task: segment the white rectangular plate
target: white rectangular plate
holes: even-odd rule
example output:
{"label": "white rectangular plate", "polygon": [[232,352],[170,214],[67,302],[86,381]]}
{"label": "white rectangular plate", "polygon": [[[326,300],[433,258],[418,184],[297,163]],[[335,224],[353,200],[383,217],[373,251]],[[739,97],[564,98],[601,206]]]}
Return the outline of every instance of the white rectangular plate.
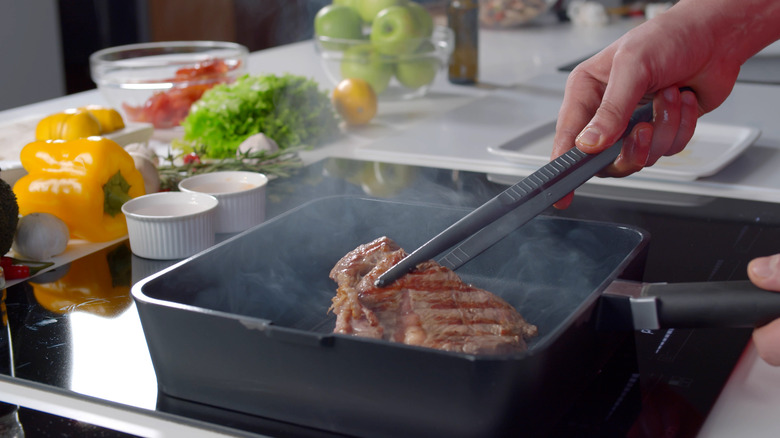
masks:
{"label": "white rectangular plate", "polygon": [[[704,123],[700,121],[697,125],[693,138],[682,152],[670,157],[662,157],[655,165],[645,168],[632,177],[636,177],[682,181],[691,181],[715,174],[731,162],[759,137],[760,130],[750,127]],[[490,153],[503,157],[510,161],[536,167],[541,167],[550,161],[556,120],[551,120],[527,129],[511,140],[501,145],[487,147]]]}
{"label": "white rectangular plate", "polygon": [[[53,265],[41,271],[30,277],[26,277],[21,279],[5,280],[6,287],[10,287],[16,284],[33,278],[61,267],[75,260],[93,253],[119,242],[126,240],[128,236],[124,236],[107,242],[90,242],[79,239],[70,239],[65,251],[58,255],[44,261],[53,263]],[[5,255],[12,257],[23,259],[12,250]]]}
{"label": "white rectangular plate", "polygon": [[[0,125],[0,177],[11,185],[26,173],[20,162],[20,152],[24,146],[35,140],[35,129],[39,120],[45,116],[41,115],[13,121]],[[42,274],[67,264],[76,259],[90,254],[120,241],[127,239],[127,235],[108,242],[91,242],[71,238],[65,251],[49,260],[55,264],[36,275]],[[154,131],[152,125],[147,123],[126,123],[126,127],[105,136],[124,146],[133,143],[143,143],[149,141]],[[14,280],[6,280],[6,287],[28,280],[29,278]],[[7,255],[17,257],[11,250]]]}

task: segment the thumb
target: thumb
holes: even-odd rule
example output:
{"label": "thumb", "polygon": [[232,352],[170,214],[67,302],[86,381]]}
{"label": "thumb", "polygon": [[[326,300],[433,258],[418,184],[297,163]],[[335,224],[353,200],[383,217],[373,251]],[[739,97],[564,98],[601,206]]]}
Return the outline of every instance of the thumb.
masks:
{"label": "thumb", "polygon": [[[575,146],[583,152],[592,154],[600,152],[618,141],[625,130],[633,113],[647,89],[643,81],[638,81],[635,75],[615,73],[610,75],[611,79],[607,85],[598,108],[590,121],[575,139]],[[617,70],[617,66],[613,65],[613,70]]]}
{"label": "thumb", "polygon": [[780,319],[777,319],[764,326],[755,329],[752,336],[756,349],[763,360],[769,364],[775,366],[780,366]]}
{"label": "thumb", "polygon": [[575,140],[575,146],[583,152],[591,154],[600,152],[616,142],[619,139],[625,128],[631,115],[631,110],[620,111],[613,106],[604,101],[601,105],[592,119],[578,135]]}
{"label": "thumb", "polygon": [[757,286],[763,289],[775,291],[780,291],[780,254],[776,254],[768,257],[760,257],[752,260],[748,266],[748,275],[751,281]]}
{"label": "thumb", "polygon": [[[760,257],[752,260],[748,266],[748,275],[751,281],[757,286],[764,289],[776,291],[780,291],[780,254],[776,254],[768,257]],[[761,358],[769,364],[775,366],[780,366],[780,327],[780,319],[776,319],[768,324],[755,329],[752,337],[756,348]]]}

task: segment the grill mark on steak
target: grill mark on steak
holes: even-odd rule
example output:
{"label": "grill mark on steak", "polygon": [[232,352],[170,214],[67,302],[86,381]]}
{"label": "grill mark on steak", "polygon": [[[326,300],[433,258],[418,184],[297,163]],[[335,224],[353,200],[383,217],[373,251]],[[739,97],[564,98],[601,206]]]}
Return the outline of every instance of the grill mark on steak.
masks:
{"label": "grill mark on steak", "polygon": [[331,270],[330,277],[339,285],[330,309],[338,316],[334,332],[387,340],[450,351],[474,354],[523,352],[527,347],[524,340],[537,334],[537,327],[529,323],[508,303],[492,293],[464,283],[455,272],[432,261],[421,262],[415,270],[401,277],[388,287],[378,289],[374,284],[377,278],[408,254],[388,237],[382,237],[348,252]]}

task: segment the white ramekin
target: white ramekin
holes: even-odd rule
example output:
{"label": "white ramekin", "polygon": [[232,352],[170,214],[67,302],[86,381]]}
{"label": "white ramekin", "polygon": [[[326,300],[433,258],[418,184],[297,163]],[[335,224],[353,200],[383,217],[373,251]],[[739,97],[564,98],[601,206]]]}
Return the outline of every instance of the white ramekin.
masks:
{"label": "white ramekin", "polygon": [[137,256],[150,259],[169,260],[186,258],[215,244],[215,223],[218,201],[215,197],[200,193],[170,192],[160,192],[134,198],[124,204],[122,210],[126,217],[131,251]]}
{"label": "white ramekin", "polygon": [[233,233],[240,232],[259,224],[265,220],[265,209],[267,177],[262,173],[243,171],[219,171],[197,175],[184,179],[178,185],[180,191],[190,193],[204,193],[216,197],[219,202],[216,215],[216,233]]}

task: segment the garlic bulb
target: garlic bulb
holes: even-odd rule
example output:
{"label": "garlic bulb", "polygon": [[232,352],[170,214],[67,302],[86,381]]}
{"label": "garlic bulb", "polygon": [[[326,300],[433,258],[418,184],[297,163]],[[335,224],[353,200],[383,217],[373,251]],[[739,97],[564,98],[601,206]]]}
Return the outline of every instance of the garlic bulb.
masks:
{"label": "garlic bulb", "polygon": [[129,154],[142,156],[148,159],[156,166],[158,165],[158,157],[155,151],[150,147],[146,144],[142,143],[132,143],[125,146],[124,148]]}
{"label": "garlic bulb", "polygon": [[69,240],[69,230],[66,224],[60,219],[50,213],[31,213],[20,218],[17,228],[12,248],[20,257],[31,260],[40,261],[49,259],[64,252]]}
{"label": "garlic bulb", "polygon": [[157,165],[145,155],[134,153],[129,154],[133,159],[137,170],[141,173],[144,181],[145,191],[147,194],[159,192],[161,183]]}
{"label": "garlic bulb", "polygon": [[270,153],[278,152],[279,148],[278,144],[272,139],[261,133],[257,133],[246,138],[237,148],[237,156],[239,157],[243,154],[251,153],[261,151],[266,151]]}

